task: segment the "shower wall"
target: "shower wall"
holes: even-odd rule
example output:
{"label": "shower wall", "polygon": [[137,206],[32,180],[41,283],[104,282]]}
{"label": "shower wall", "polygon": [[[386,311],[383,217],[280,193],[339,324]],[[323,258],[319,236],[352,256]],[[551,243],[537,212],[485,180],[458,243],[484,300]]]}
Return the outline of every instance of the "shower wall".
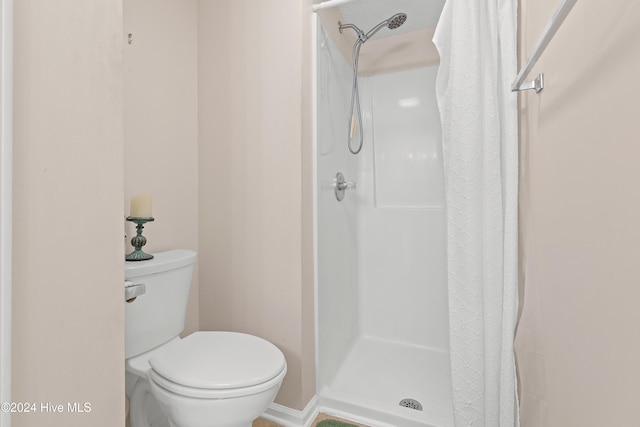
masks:
{"label": "shower wall", "polygon": [[346,144],[348,107],[352,75],[351,69],[331,40],[320,26],[318,34],[317,55],[317,246],[317,262],[318,292],[317,296],[318,336],[318,388],[331,381],[359,331],[359,316],[356,220],[357,208],[355,192],[349,191],[342,202],[337,201],[334,192],[333,181],[337,172],[342,172],[347,180],[355,180],[358,168],[358,158],[347,152]]}
{"label": "shower wall", "polygon": [[[353,75],[350,65],[320,27],[317,42],[317,159],[318,357],[318,389],[329,386],[356,340],[361,337],[428,348],[443,352],[448,351],[448,331],[445,247],[444,187],[441,148],[441,131],[435,96],[435,79],[437,67],[425,67],[359,79],[364,129],[364,147],[357,157],[347,151],[348,113]],[[336,172],[342,172],[347,180],[356,182],[357,189],[347,191],[343,202],[336,201],[333,184]]]}
{"label": "shower wall", "polygon": [[441,148],[441,129],[435,95],[435,82],[437,67],[426,67],[366,78],[362,90],[365,110],[370,112],[365,119],[366,144],[359,159],[357,210],[358,214],[358,282],[360,297],[360,312],[361,334],[368,336],[422,346],[448,350],[448,329],[445,249],[444,182]]}

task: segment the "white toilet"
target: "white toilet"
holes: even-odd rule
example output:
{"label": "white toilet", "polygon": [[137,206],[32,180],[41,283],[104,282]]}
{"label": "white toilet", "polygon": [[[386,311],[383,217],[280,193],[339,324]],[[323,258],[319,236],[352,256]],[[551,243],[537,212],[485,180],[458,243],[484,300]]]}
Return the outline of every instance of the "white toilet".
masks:
{"label": "white toilet", "polygon": [[279,349],[264,339],[245,334],[229,332],[196,332],[181,340],[178,335],[183,330],[187,302],[196,253],[185,250],[174,250],[155,254],[154,260],[125,262],[125,278],[133,295],[144,287],[144,292],[125,304],[125,323],[126,393],[130,400],[130,418],[132,427],[250,427],[253,420],[259,417],[276,396],[287,370],[285,358]]}

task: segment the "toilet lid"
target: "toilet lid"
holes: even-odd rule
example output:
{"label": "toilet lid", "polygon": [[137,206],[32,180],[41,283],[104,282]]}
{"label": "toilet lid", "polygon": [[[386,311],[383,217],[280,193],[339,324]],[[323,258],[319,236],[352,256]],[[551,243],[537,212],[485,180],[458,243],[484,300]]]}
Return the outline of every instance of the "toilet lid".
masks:
{"label": "toilet lid", "polygon": [[153,370],[163,377],[175,383],[189,387],[208,389],[226,389],[252,386],[269,381],[282,372],[286,365],[285,357],[278,348],[264,339],[246,334],[215,331],[217,332],[196,332],[181,340],[174,342],[159,350],[149,361]]}

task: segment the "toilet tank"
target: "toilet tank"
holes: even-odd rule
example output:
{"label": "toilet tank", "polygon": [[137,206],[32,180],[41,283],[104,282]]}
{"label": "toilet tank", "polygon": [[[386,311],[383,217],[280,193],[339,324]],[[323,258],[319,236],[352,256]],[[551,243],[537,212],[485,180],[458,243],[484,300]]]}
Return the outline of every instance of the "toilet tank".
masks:
{"label": "toilet tank", "polygon": [[184,328],[185,315],[196,255],[194,251],[178,249],[154,254],[154,259],[143,261],[125,261],[125,279],[136,284],[145,284],[146,292],[130,302],[125,302],[125,359],[135,356],[150,350],[178,336]]}

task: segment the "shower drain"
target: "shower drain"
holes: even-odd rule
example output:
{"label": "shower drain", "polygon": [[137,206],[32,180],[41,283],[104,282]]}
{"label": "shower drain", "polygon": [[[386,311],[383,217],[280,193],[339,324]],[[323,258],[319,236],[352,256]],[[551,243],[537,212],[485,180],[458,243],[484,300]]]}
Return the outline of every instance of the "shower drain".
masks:
{"label": "shower drain", "polygon": [[406,398],[407,399],[402,399],[399,403],[399,405],[405,407],[416,410],[421,411],[423,410],[422,406],[420,402],[414,399]]}

